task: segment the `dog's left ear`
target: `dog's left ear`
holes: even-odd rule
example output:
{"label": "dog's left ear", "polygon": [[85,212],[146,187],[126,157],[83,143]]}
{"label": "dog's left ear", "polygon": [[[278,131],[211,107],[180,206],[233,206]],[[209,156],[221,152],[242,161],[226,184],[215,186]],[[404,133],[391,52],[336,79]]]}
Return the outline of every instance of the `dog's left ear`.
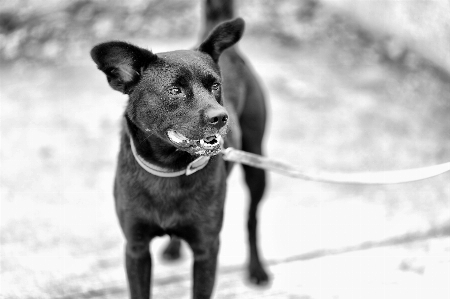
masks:
{"label": "dog's left ear", "polygon": [[244,31],[245,25],[245,21],[241,18],[236,18],[236,19],[229,21],[224,22],[220,24],[215,28],[213,30],[206,39],[199,47],[198,50],[208,54],[212,57],[215,62],[218,62],[219,57],[224,50],[238,42],[242,36]]}

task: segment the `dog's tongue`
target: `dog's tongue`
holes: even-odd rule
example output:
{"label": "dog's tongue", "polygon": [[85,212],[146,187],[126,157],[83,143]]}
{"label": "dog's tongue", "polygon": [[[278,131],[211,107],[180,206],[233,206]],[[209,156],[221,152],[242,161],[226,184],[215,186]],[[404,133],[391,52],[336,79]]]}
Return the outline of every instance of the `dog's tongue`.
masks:
{"label": "dog's tongue", "polygon": [[168,135],[171,140],[177,143],[179,143],[188,142],[189,140],[185,136],[181,134],[176,131],[170,130],[169,132],[168,130]]}

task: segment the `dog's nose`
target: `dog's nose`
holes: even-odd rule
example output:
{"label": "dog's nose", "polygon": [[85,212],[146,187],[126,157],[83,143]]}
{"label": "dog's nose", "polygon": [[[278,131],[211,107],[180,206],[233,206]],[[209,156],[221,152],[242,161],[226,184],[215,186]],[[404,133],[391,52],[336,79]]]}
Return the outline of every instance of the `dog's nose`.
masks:
{"label": "dog's nose", "polygon": [[206,117],[208,124],[212,125],[218,129],[219,129],[226,125],[228,121],[228,115],[225,110],[225,109],[221,108],[223,109],[211,109],[207,111],[206,112]]}

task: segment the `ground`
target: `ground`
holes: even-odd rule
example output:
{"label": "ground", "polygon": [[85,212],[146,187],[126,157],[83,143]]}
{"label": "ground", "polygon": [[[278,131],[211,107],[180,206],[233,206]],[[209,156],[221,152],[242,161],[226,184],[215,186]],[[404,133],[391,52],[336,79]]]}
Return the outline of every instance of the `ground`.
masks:
{"label": "ground", "polygon": [[[126,98],[108,87],[105,79],[88,57],[89,46],[85,45],[81,54],[61,64],[10,63],[2,65],[0,74],[1,126],[0,190],[1,200],[1,261],[0,298],[126,298],[126,283],[123,265],[123,239],[114,213],[112,187],[118,144],[119,125]],[[420,182],[386,186],[337,185],[302,181],[271,174],[268,189],[260,213],[260,246],[273,280],[270,286],[260,289],[247,284],[245,278],[246,247],[245,216],[248,201],[240,170],[236,168],[230,177],[215,298],[272,298],[307,299],[324,298],[449,298],[450,258],[450,173]],[[267,156],[287,161],[302,169],[321,169],[345,171],[371,171],[426,166],[450,161],[450,81],[445,73],[414,54],[399,62],[390,60],[371,43],[365,44],[351,36],[344,42],[324,33],[304,43],[282,41],[252,30],[240,43],[240,48],[250,60],[266,90],[271,114],[265,144]],[[189,298],[191,255],[185,247],[181,262],[165,263],[159,257],[166,239],[157,239],[152,246],[155,261],[153,298]],[[191,47],[197,40],[193,33],[183,39],[132,40],[155,51]],[[332,29],[341,32],[343,26],[340,20]]]}

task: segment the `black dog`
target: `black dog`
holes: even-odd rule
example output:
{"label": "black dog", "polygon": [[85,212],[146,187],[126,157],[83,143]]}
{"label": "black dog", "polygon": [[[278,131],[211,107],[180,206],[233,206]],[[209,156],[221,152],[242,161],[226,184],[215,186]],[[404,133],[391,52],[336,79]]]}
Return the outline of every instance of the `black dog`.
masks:
{"label": "black dog", "polygon": [[[214,285],[220,232],[222,225],[227,176],[232,166],[223,161],[220,154],[221,148],[231,146],[255,153],[260,155],[266,115],[263,94],[252,72],[234,48],[229,48],[241,38],[244,30],[244,20],[236,19],[218,25],[197,49],[153,54],[149,51],[123,42],[111,42],[100,44],[92,49],[91,55],[100,70],[104,72],[112,88],[130,96],[124,116],[120,150],[114,189],[116,209],[126,240],[126,269],[132,298],[150,298],[151,258],[149,251],[149,243],[154,237],[166,234],[183,239],[189,244],[194,254],[193,279],[194,283],[193,298],[210,298]],[[250,191],[251,200],[248,223],[250,250],[249,278],[258,285],[267,283],[268,277],[258,257],[256,229],[256,219],[257,207],[265,188],[265,171],[249,167],[244,167],[246,181]],[[211,25],[225,13],[231,13],[231,1],[216,1],[220,5],[214,7],[214,1],[207,1],[207,23]],[[180,241],[174,237],[167,252],[176,256]],[[222,9],[225,4],[229,10]]]}

